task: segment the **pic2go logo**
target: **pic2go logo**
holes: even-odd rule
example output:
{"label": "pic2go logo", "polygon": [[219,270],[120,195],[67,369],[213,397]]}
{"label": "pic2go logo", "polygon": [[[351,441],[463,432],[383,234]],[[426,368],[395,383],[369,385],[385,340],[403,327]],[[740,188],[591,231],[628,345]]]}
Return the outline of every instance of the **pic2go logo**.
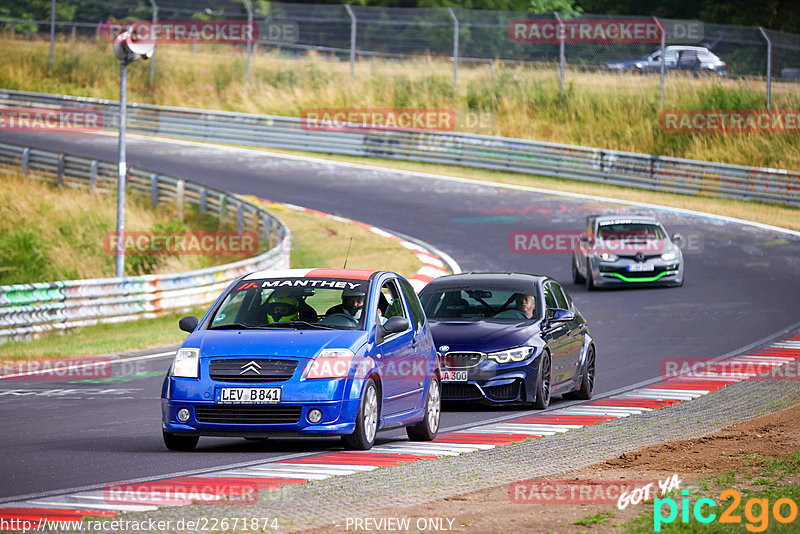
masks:
{"label": "pic2go logo", "polygon": [[[677,519],[680,507],[681,523],[687,524],[691,521],[690,512],[698,522],[706,524],[714,522],[718,516],[710,510],[718,505],[712,498],[701,498],[691,505],[690,499],[686,497],[689,492],[685,489],[681,492],[683,496],[679,507],[674,498],[654,498],[654,509],[653,526],[655,532],[661,532],[663,524],[671,524]],[[751,498],[745,503],[744,512],[746,521],[745,528],[751,532],[764,532],[769,526],[770,511],[776,521],[783,524],[791,523],[797,518],[798,510],[797,505],[792,499],[786,498],[777,499],[770,509],[770,503],[768,499]],[[743,498],[739,491],[730,489],[721,492],[719,497],[720,501],[733,500],[719,517],[719,523],[732,524],[742,524],[742,517],[736,513]],[[665,517],[665,506],[669,509]]]}

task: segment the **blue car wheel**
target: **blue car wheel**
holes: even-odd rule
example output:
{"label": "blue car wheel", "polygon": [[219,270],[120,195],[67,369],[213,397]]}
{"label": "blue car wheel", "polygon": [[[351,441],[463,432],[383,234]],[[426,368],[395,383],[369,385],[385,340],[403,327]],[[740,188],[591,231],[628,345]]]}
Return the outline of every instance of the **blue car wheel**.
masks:
{"label": "blue car wheel", "polygon": [[373,446],[377,430],[379,411],[378,392],[376,384],[372,379],[368,379],[364,388],[357,415],[355,431],[352,434],[343,436],[343,439],[348,448],[360,450],[368,450]]}

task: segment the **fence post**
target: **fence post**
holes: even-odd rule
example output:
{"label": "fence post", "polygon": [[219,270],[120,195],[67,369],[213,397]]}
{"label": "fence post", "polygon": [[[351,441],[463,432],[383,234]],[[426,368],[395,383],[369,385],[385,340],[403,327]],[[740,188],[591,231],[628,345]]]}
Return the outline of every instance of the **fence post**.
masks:
{"label": "fence post", "polygon": [[29,165],[30,157],[30,147],[25,147],[22,152],[21,161],[21,172],[23,175],[27,175]]}
{"label": "fence post", "polygon": [[[152,89],[154,81],[156,62],[156,47],[154,43],[153,53],[150,59],[150,73],[149,84]],[[157,23],[158,17],[158,7],[155,0],[149,0],[152,10],[152,26],[155,27]]]}
{"label": "fence post", "polygon": [[664,27],[657,17],[653,17],[653,19],[660,29],[661,36],[660,47],[661,45],[660,84],[660,102],[659,109],[663,109],[664,102],[665,86],[665,42],[666,36]]}
{"label": "fence post", "polygon": [[54,60],[54,51],[55,29],[56,4],[56,0],[52,0],[51,5],[51,13],[50,36],[49,61],[48,71],[51,72],[53,68]]}
{"label": "fence post", "polygon": [[762,35],[767,42],[767,70],[766,74],[767,80],[767,110],[771,109],[771,81],[772,59],[772,42],[770,38],[763,27],[759,26],[759,29]]}
{"label": "fence post", "polygon": [[[250,73],[250,63],[252,47],[252,40],[248,39],[246,46],[247,53],[246,60],[245,87],[247,87],[249,83]],[[245,8],[247,12],[248,20],[248,27],[252,29],[253,19],[253,13],[250,4],[249,0],[243,0]]]}
{"label": "fence post", "polygon": [[560,94],[563,95],[564,89],[564,79],[565,57],[565,26],[558,12],[554,10],[554,14],[559,26],[559,86]]}
{"label": "fence post", "polygon": [[93,192],[96,191],[97,181],[98,164],[97,160],[92,160],[90,163],[90,188]]}
{"label": "fence post", "polygon": [[243,206],[241,202],[237,202],[236,217],[236,231],[239,233],[243,232],[243,218],[244,214],[243,210]]}
{"label": "fence post", "polygon": [[57,163],[57,183],[56,181],[57,186],[62,186],[64,183],[64,176],[65,158],[64,154],[58,154]]}
{"label": "fence post", "polygon": [[176,203],[178,214],[178,219],[183,222],[183,209],[184,201],[185,181],[181,179],[177,181],[176,188]]}
{"label": "fence post", "polygon": [[351,21],[350,44],[350,73],[351,81],[354,81],[354,70],[356,46],[357,23],[357,19],[352,10],[350,4],[345,4],[345,8],[349,16]]}
{"label": "fence post", "polygon": [[201,215],[205,215],[206,211],[207,197],[207,188],[203,187],[200,192],[199,203],[199,210]]}
{"label": "fence post", "polygon": [[459,22],[452,8],[448,6],[448,10],[454,23],[453,52],[453,60],[454,64],[453,71],[453,90],[456,91],[457,87],[458,65],[459,61]]}
{"label": "fence post", "polygon": [[227,195],[221,194],[219,200],[219,227],[221,228],[224,223],[224,219],[227,213]]}
{"label": "fence post", "polygon": [[156,207],[158,203],[158,184],[159,178],[158,174],[154,173],[150,177],[150,190],[151,204]]}
{"label": "fence post", "polygon": [[73,42],[74,43],[76,39],[76,34],[77,28],[75,24],[74,23],[71,29],[71,42]]}

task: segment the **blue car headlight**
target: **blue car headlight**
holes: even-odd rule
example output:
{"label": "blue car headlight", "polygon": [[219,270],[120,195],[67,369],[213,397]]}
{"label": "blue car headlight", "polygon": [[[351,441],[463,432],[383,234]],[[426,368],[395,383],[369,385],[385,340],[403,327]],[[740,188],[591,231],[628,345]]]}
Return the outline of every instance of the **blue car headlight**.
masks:
{"label": "blue car headlight", "polygon": [[190,378],[198,378],[199,374],[199,349],[191,348],[180,348],[176,353],[172,366],[172,376]]}
{"label": "blue car headlight", "polygon": [[534,348],[525,346],[512,349],[490,353],[487,354],[487,358],[502,364],[507,363],[523,361],[533,353]]}
{"label": "blue car headlight", "polygon": [[303,374],[302,379],[322,379],[343,378],[348,376],[352,361],[355,356],[354,352],[349,349],[323,349],[310,363]]}

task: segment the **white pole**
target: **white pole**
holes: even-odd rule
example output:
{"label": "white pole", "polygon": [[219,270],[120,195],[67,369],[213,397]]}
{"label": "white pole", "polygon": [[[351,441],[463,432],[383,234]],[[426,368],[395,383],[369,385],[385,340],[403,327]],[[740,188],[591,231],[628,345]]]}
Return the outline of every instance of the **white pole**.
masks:
{"label": "white pole", "polygon": [[349,4],[345,4],[345,8],[351,20],[350,59],[350,67],[351,81],[354,81],[355,48],[356,48],[357,20]]}
{"label": "white pole", "polygon": [[124,277],[124,246],[121,245],[124,241],[125,217],[125,194],[127,167],[126,162],[126,148],[125,144],[126,122],[126,118],[127,62],[127,58],[120,60],[120,99],[119,122],[118,153],[118,177],[117,212],[117,225],[116,234],[117,242],[115,264],[115,273],[116,277]]}
{"label": "white pole", "polygon": [[[156,61],[155,58],[155,42],[154,47],[153,54],[150,59],[151,62],[150,67],[150,73],[149,84],[152,89],[154,81]],[[152,8],[152,24],[154,28],[157,24],[158,16],[158,7],[155,0],[150,0],[150,4]]]}
{"label": "white pole", "polygon": [[454,23],[453,52],[454,69],[453,72],[453,90],[456,91],[457,89],[458,66],[459,60],[459,22],[452,8],[448,6],[448,10]]}

